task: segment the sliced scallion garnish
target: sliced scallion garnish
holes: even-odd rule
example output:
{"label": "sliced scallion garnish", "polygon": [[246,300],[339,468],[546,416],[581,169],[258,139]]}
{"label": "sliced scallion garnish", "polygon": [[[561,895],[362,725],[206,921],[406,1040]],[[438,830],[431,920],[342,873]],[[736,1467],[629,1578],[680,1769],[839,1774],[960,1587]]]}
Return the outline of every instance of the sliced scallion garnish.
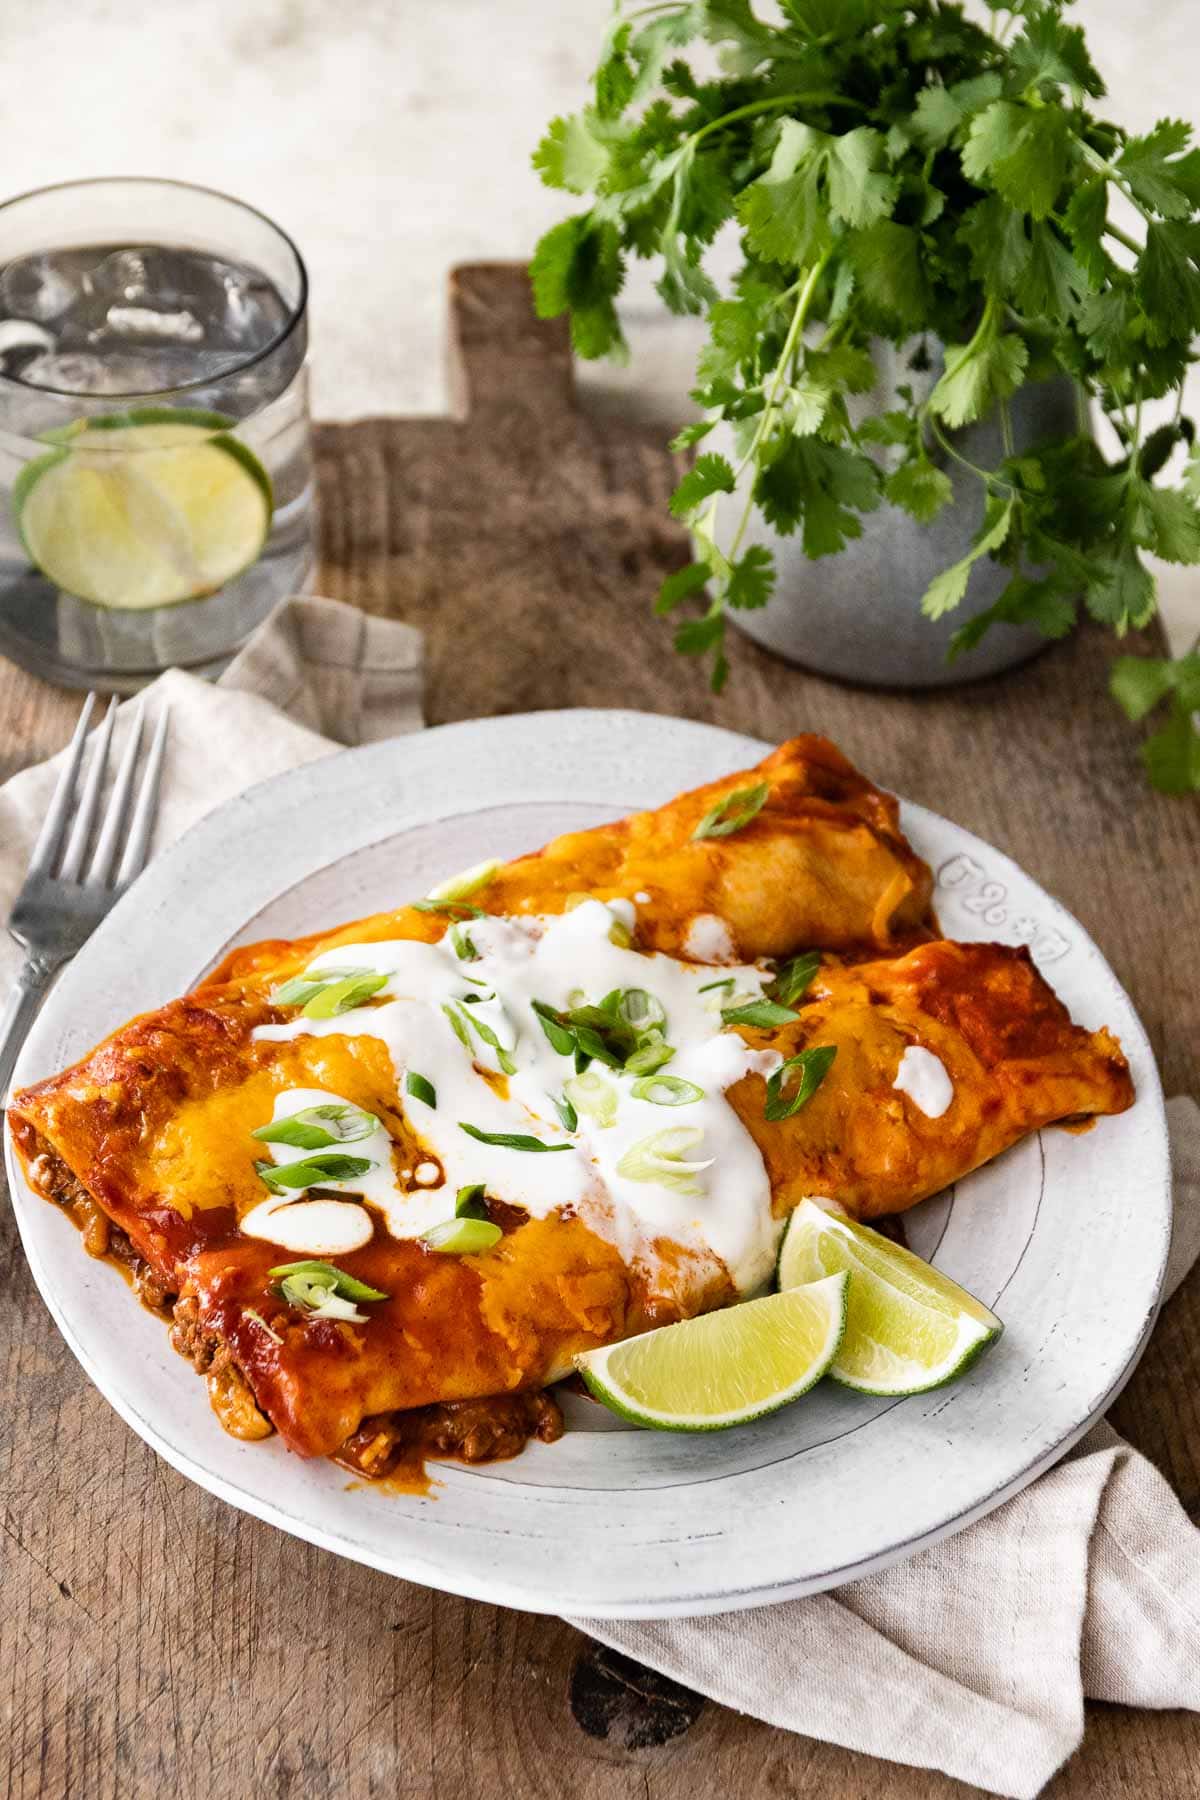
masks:
{"label": "sliced scallion garnish", "polygon": [[277,1332],[273,1328],[262,1315],[259,1311],[251,1307],[244,1307],[243,1312],[243,1317],[253,1320],[271,1340],[281,1346],[284,1342],[284,1338]]}
{"label": "sliced scallion garnish", "polygon": [[670,1075],[648,1075],[634,1082],[632,1092],[634,1097],[661,1106],[682,1106],[701,1100],[705,1097],[705,1091],[698,1085]]}
{"label": "sliced scallion garnish", "polygon": [[388,978],[386,974],[368,972],[340,977],[327,983],[302,1006],[303,1016],[318,1020],[332,1019],[355,1008],[386,986]]}
{"label": "sliced scallion garnish", "polygon": [[[770,1121],[784,1120],[794,1115],[810,1100],[825,1078],[837,1054],[837,1045],[824,1045],[807,1049],[788,1059],[768,1080],[765,1118]],[[787,1094],[784,1090],[789,1073],[801,1070],[799,1083],[794,1092]]]}
{"label": "sliced scallion garnish", "polygon": [[732,990],[735,985],[735,980],[732,976],[707,983],[698,988],[697,993],[704,993],[716,990]]}
{"label": "sliced scallion garnish", "polygon": [[551,1095],[550,1097],[564,1129],[573,1133],[578,1129],[578,1118],[576,1110],[564,1087],[564,1093],[561,1098]]}
{"label": "sliced scallion garnish", "polygon": [[594,1119],[603,1130],[616,1124],[619,1099],[618,1091],[612,1081],[595,1070],[576,1074],[564,1084],[564,1093],[578,1111]]}
{"label": "sliced scallion garnish", "polygon": [[568,1056],[574,1054],[576,1047],[574,1032],[561,1022],[558,1013],[545,1002],[534,1000],[531,1004],[546,1037],[555,1051],[559,1054]]}
{"label": "sliced scallion garnish", "polygon": [[348,1103],[332,1102],[306,1108],[256,1129],[250,1134],[258,1141],[284,1144],[305,1149],[322,1149],[337,1143],[352,1142],[369,1136],[379,1124],[377,1117]]}
{"label": "sliced scallion garnish", "polygon": [[704,1132],[700,1126],[677,1126],[664,1128],[638,1141],[627,1150],[617,1164],[617,1173],[631,1180],[658,1184],[686,1196],[694,1196],[703,1191],[694,1177],[712,1164],[714,1159],[688,1160],[688,1152],[697,1148],[703,1140]]}
{"label": "sliced scallion garnish", "polygon": [[278,1279],[298,1275],[303,1275],[322,1282],[347,1299],[365,1301],[376,1301],[388,1298],[387,1294],[372,1287],[326,1261],[310,1259],[277,1266],[269,1270],[270,1279]]}
{"label": "sliced scallion garnish", "polygon": [[452,948],[460,961],[479,961],[479,954],[466,926],[461,923],[454,923],[447,934]]}
{"label": "sliced scallion garnish", "polygon": [[637,1047],[626,1060],[624,1067],[626,1073],[641,1076],[649,1075],[666,1065],[674,1057],[675,1049],[665,1041],[660,1031],[653,1030],[644,1034]]}
{"label": "sliced scallion garnish", "polygon": [[769,990],[772,998],[784,1006],[791,1006],[804,995],[815,977],[821,962],[820,953],[813,951],[793,958],[779,969]]}
{"label": "sliced scallion garnish", "polygon": [[408,903],[413,909],[424,913],[440,915],[459,920],[478,919],[487,916],[483,909],[463,901],[444,899],[423,898]]}
{"label": "sliced scallion garnish", "polygon": [[769,783],[765,780],[753,786],[735,790],[725,795],[702,819],[691,834],[694,841],[727,836],[744,829],[758,814],[767,800],[770,790]]}
{"label": "sliced scallion garnish", "polygon": [[316,1259],[277,1266],[270,1271],[271,1278],[279,1281],[279,1292],[285,1300],[317,1317],[363,1323],[367,1315],[360,1313],[354,1302],[385,1300],[387,1295],[328,1263]]}
{"label": "sliced scallion garnish", "polygon": [[494,1247],[502,1235],[501,1229],[491,1221],[469,1217],[459,1217],[433,1226],[422,1234],[419,1241],[435,1252],[469,1255],[484,1253]]}
{"label": "sliced scallion garnish", "polygon": [[460,1218],[487,1219],[487,1214],[484,1184],[478,1183],[460,1187],[456,1196],[455,1217]]}
{"label": "sliced scallion garnish", "polygon": [[426,1077],[414,1071],[409,1071],[406,1076],[406,1092],[411,1096],[418,1099],[431,1108],[437,1108],[437,1097],[435,1087]]}
{"label": "sliced scallion garnish", "polygon": [[570,1150],[574,1147],[569,1144],[550,1144],[530,1135],[521,1134],[492,1133],[465,1122],[459,1121],[459,1128],[477,1141],[490,1145],[523,1151],[552,1153]]}
{"label": "sliced scallion garnish", "polygon": [[272,991],[269,997],[272,1004],[286,1006],[306,1004],[326,987],[336,982],[353,977],[362,977],[374,974],[371,969],[355,967],[331,967],[305,972],[289,979]]}
{"label": "sliced scallion garnish", "polygon": [[721,1015],[723,1023],[727,1026],[744,1025],[762,1029],[793,1022],[799,1018],[799,1014],[787,1007],[765,997],[722,1009]]}
{"label": "sliced scallion garnish", "polygon": [[463,871],[432,888],[428,897],[431,902],[460,902],[487,885],[493,878],[502,865],[498,859],[488,859]]}
{"label": "sliced scallion garnish", "polygon": [[332,1153],[323,1153],[290,1163],[276,1164],[266,1161],[255,1161],[255,1168],[261,1179],[274,1192],[297,1190],[323,1184],[353,1180],[364,1174],[374,1166],[370,1159]]}
{"label": "sliced scallion garnish", "polygon": [[480,1003],[482,997],[477,995],[465,996],[463,1005],[455,1009],[453,1003],[445,1003],[443,1009],[450,1018],[461,1041],[470,1048],[469,1032],[474,1031],[483,1042],[494,1050],[501,1071],[510,1076],[516,1073],[516,1064],[508,1048],[503,1045],[495,1032],[473,1012],[465,1011],[467,1003]]}

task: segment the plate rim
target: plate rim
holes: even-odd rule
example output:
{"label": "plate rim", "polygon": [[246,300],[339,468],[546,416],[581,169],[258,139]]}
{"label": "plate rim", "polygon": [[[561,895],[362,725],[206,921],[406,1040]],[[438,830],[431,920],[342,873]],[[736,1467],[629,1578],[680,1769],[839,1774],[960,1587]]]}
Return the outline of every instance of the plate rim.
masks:
{"label": "plate rim", "polygon": [[[453,1560],[427,1558],[416,1545],[394,1542],[387,1556],[290,1511],[216,1472],[140,1414],[118,1380],[100,1377],[59,1301],[56,1286],[25,1230],[26,1208],[46,1205],[26,1184],[5,1118],[5,1159],[22,1248],[43,1301],[86,1376],[130,1428],[181,1474],[218,1498],[306,1542],[392,1575],[468,1598],[525,1611],[612,1620],[696,1616],[778,1603],[832,1588],[881,1570],[941,1541],[993,1511],[1066,1456],[1110,1406],[1134,1372],[1156,1321],[1161,1302],[1171,1228],[1171,1174],[1164,1099],[1156,1061],[1137,1010],[1094,940],[1069,910],[1003,851],[929,808],[901,799],[902,811],[910,818],[952,830],[964,846],[984,853],[991,868],[1032,885],[1056,923],[1068,923],[1081,946],[1094,955],[1127,1005],[1147,1073],[1140,1081],[1137,1102],[1144,1103],[1160,1158],[1160,1182],[1142,1191],[1142,1211],[1155,1201],[1159,1256],[1154,1288],[1136,1339],[1113,1381],[1072,1429],[980,1500],[933,1526],[849,1563],[798,1579],[679,1595],[670,1601],[610,1603],[534,1598],[519,1584],[510,1585],[500,1569],[479,1580],[461,1573]],[[430,727],[415,737],[422,745],[487,729],[517,735],[531,727],[548,728],[584,717],[609,734],[651,722],[709,739],[724,739],[731,757],[759,756],[774,747],[757,738],[706,723],[628,709],[573,708],[513,714]],[[357,759],[402,756],[415,738],[400,737],[336,751],[251,785],[195,822],[155,858],[150,871],[158,882],[169,881],[174,864],[191,856],[197,839],[285,784],[300,786],[319,769],[345,771]],[[244,918],[246,924],[293,888],[407,828],[401,824],[307,868],[275,889]],[[79,970],[103,932],[105,941],[136,915],[144,877],[124,896],[68,969]],[[52,991],[18,1059],[12,1086],[30,1078],[26,1069],[59,1002],[62,982]],[[484,807],[458,807],[439,817],[457,816]]]}

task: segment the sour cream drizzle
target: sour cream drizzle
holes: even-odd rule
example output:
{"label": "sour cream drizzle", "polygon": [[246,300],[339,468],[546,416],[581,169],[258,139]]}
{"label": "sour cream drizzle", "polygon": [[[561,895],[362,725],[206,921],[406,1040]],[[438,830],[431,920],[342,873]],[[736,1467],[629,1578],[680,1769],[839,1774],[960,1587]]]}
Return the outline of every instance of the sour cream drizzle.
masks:
{"label": "sour cream drizzle", "polygon": [[908,1046],[902,1056],[892,1088],[908,1095],[921,1112],[932,1119],[940,1118],[948,1109],[954,1099],[954,1086],[948,1073],[940,1059],[931,1052],[919,1046]]}
{"label": "sour cream drizzle", "polygon": [[[740,1292],[752,1291],[770,1276],[778,1237],[768,1179],[759,1150],[726,1098],[726,1090],[751,1070],[769,1075],[780,1061],[773,1053],[754,1053],[719,1017],[727,991],[700,992],[713,978],[712,968],[630,950],[610,939],[614,919],[629,924],[627,908],[589,900],[557,918],[480,918],[467,927],[477,960],[461,961],[448,936],[433,945],[404,940],[336,947],[309,966],[364,967],[389,976],[377,1000],[328,1021],[304,1018],[257,1028],[259,1040],[286,1041],[306,1035],[372,1036],[384,1042],[392,1059],[401,1096],[410,1070],[424,1077],[436,1089],[436,1109],[405,1097],[406,1118],[445,1177],[434,1189],[398,1175],[386,1133],[340,1147],[373,1160],[369,1174],[337,1186],[360,1194],[396,1237],[411,1237],[453,1214],[457,1188],[480,1181],[496,1197],[542,1217],[569,1205],[633,1261],[658,1237],[720,1258]],[[573,1074],[573,1061],[553,1050],[531,1007],[535,998],[557,1009],[600,999],[614,988],[643,988],[665,1009],[667,1039],[677,1052],[664,1072],[702,1088],[704,1097],[673,1108],[634,1097],[634,1077],[592,1064],[617,1093],[616,1121],[606,1127],[580,1109],[577,1132],[567,1134],[552,1102]],[[713,1159],[689,1195],[617,1172],[625,1151],[657,1131],[682,1124],[702,1132],[688,1160]],[[524,1134],[567,1149],[553,1155],[479,1144],[459,1128],[462,1121],[491,1133]],[[487,1025],[516,1069],[504,1080],[498,1051],[469,1027],[469,1049],[458,1037],[446,1009]],[[730,966],[738,996],[760,996],[767,976],[755,966]],[[272,1196],[241,1221],[244,1231],[263,1214],[258,1235],[275,1237],[281,1204]],[[305,1089],[278,1096],[277,1117],[330,1097]],[[289,1227],[289,1248],[307,1248],[299,1221]],[[280,1161],[304,1155],[286,1146],[273,1146]]]}

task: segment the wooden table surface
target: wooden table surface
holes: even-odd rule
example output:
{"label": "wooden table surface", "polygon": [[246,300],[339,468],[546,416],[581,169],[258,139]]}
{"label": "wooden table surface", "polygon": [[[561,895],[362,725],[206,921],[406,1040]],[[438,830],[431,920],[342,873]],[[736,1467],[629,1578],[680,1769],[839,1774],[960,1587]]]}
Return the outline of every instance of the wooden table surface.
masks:
{"label": "wooden table surface", "polygon": [[[818,1795],[824,1800],[946,1800],[980,1790],[787,1734],[712,1705],[591,1644],[565,1624],[433,1593],[336,1559],[238,1513],[186,1482],[135,1438],[84,1378],[32,1287],[7,1206],[0,1213],[0,1471],[4,1508],[0,1597],[0,1791],[16,1800],[242,1797],[636,1800]],[[1087,631],[1018,672],[979,685],[917,696],[855,690],[790,669],[736,638],[727,693],[713,698],[696,666],[677,660],[647,605],[660,574],[684,554],[664,507],[675,473],[656,433],[575,410],[562,336],[532,321],[512,270],[463,270],[453,288],[463,406],[457,420],[384,420],[318,429],[323,591],[417,623],[428,633],[428,722],[551,706],[630,706],[704,719],[776,740],[802,729],[824,729],[878,780],[959,821],[1015,857],[1095,934],[1143,1015],[1169,1092],[1200,1093],[1200,806],[1153,795],[1142,781],[1134,737],[1103,692],[1111,644]],[[1166,1308],[1142,1364],[1111,1416],[1170,1478],[1193,1520],[1200,1517],[1200,1270]],[[1091,1705],[1084,1747],[1046,1791],[1056,1800],[1200,1796],[1200,1717]],[[79,703],[0,661],[0,779],[64,742]]]}

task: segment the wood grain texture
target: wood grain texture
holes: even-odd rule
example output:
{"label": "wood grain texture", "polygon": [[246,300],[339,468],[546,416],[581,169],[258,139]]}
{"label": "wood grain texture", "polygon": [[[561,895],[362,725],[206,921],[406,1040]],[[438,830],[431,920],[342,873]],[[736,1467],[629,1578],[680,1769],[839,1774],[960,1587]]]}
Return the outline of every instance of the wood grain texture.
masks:
{"label": "wood grain texture", "polygon": [[[593,1647],[564,1624],[430,1593],[340,1561],[228,1509],[159,1462],[87,1384],[33,1289],[7,1208],[0,1212],[0,1478],[4,1502],[0,1607],[0,1769],[11,1800],[140,1800],[161,1794],[455,1800],[722,1800],[732,1795],[821,1795],[823,1800],[948,1800],[977,1790],[783,1733],[690,1698]],[[656,433],[573,408],[569,356],[560,330],[533,322],[518,274],[488,266],[456,275],[458,416],[450,420],[382,420],[318,430],[324,590],[427,631],[429,722],[542,707],[622,705],[688,716],[777,739],[806,728],[827,731],[877,779],[963,823],[1014,856],[1096,935],[1143,1014],[1170,1092],[1200,1093],[1200,986],[1195,973],[1200,904],[1200,807],[1152,795],[1141,777],[1134,737],[1103,693],[1109,642],[1088,632],[1013,675],[947,693],[908,696],[852,690],[785,667],[734,635],[728,691],[713,698],[699,669],[675,658],[648,605],[661,574],[686,554],[664,506],[676,472]],[[1200,1509],[1200,1272],[1171,1301],[1114,1421],[1167,1472],[1194,1519]],[[1047,1791],[1056,1800],[1152,1795],[1200,1800],[1200,1719],[1091,1706],[1084,1748]],[[63,743],[79,703],[0,663],[0,775]]]}

